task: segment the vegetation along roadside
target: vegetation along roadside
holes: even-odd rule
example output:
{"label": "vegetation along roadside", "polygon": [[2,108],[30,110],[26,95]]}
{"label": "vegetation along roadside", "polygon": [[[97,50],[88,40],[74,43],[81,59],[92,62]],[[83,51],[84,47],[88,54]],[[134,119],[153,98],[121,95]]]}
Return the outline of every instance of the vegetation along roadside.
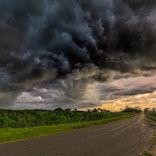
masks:
{"label": "vegetation along roadside", "polygon": [[89,127],[94,125],[103,124],[127,118],[136,115],[136,112],[123,112],[111,112],[104,110],[95,110],[97,109],[90,111],[81,111],[73,110],[75,111],[67,110],[57,109],[53,111],[37,110],[23,110],[19,111],[7,110],[0,110],[0,143],[4,143],[23,139],[35,137],[58,133],[76,129],[79,128]]}

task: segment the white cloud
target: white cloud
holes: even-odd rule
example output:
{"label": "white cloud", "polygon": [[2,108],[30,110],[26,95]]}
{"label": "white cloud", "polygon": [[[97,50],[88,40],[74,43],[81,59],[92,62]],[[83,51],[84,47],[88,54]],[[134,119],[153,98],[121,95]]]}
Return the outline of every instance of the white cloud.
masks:
{"label": "white cloud", "polygon": [[36,97],[32,95],[30,95],[32,94],[28,92],[24,92],[22,93],[17,97],[16,102],[19,103],[25,102],[26,103],[37,103],[44,102],[44,99],[40,96],[36,96]]}

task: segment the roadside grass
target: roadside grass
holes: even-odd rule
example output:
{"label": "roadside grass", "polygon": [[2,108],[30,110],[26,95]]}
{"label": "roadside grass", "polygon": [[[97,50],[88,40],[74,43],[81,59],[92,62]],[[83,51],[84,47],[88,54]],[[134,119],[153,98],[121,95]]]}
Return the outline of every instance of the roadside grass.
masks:
{"label": "roadside grass", "polygon": [[[156,122],[156,112],[147,112],[146,111],[145,116],[151,120],[154,120],[152,121]],[[153,139],[153,144],[156,145],[156,134],[154,134]]]}
{"label": "roadside grass", "polygon": [[156,122],[156,112],[148,112],[150,113],[145,113],[146,117]]}
{"label": "roadside grass", "polygon": [[141,155],[144,156],[153,156],[153,155],[146,151]]}
{"label": "roadside grass", "polygon": [[30,138],[42,136],[50,135],[62,132],[65,132],[80,128],[90,127],[90,126],[103,124],[119,120],[128,118],[133,116],[137,114],[134,113],[125,113],[121,114],[117,117],[113,117],[105,118],[100,120],[92,121],[85,121],[74,123],[70,123],[58,124],[43,126],[30,127],[20,128],[0,128],[0,142],[1,144],[4,143],[16,141],[25,139]]}
{"label": "roadside grass", "polygon": [[[145,116],[149,119],[154,121],[155,123],[156,121],[156,112],[145,112]],[[156,135],[154,132],[153,141],[153,145],[155,148],[156,144]],[[151,153],[147,152],[148,153],[144,153],[147,154],[142,156],[153,156]],[[155,128],[154,127],[154,129],[155,129]]]}
{"label": "roadside grass", "polygon": [[153,137],[154,145],[156,145],[156,136]]}

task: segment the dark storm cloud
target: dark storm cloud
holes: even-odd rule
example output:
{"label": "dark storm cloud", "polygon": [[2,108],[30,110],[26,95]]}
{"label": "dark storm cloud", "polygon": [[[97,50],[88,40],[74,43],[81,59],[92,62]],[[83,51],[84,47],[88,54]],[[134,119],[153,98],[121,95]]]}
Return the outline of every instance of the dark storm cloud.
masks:
{"label": "dark storm cloud", "polygon": [[[0,88],[1,92],[5,91],[7,87],[9,93],[11,91],[19,93],[23,90],[31,89],[33,85],[47,80],[68,79],[74,82],[74,90],[78,90],[80,85],[84,92],[86,89],[88,84],[93,81],[104,82],[109,81],[112,75],[111,71],[114,71],[122,73],[130,73],[135,74],[135,69],[140,70],[140,72],[155,70],[156,66],[155,60],[156,58],[155,50],[156,32],[156,3],[154,0],[150,1],[144,0],[96,0],[98,1],[90,0],[27,0],[6,0],[8,1],[0,0],[0,79]],[[73,95],[73,90],[69,90],[65,92],[70,96],[76,97],[80,97],[83,92],[80,90]]]}
{"label": "dark storm cloud", "polygon": [[149,93],[153,93],[156,89],[156,87],[149,86],[145,86],[147,87],[138,88],[131,90],[118,90],[118,92],[114,93],[114,96],[118,97],[125,96],[131,96],[141,94]]}
{"label": "dark storm cloud", "polygon": [[109,100],[127,97],[132,97],[136,95],[143,95],[147,93],[150,94],[150,93],[154,93],[156,89],[156,85],[152,82],[155,82],[156,78],[155,76],[149,76],[151,77],[145,76],[136,76],[138,77],[133,77],[117,79],[112,82],[113,83],[107,84],[98,84],[96,87],[96,91],[99,99],[102,100]]}

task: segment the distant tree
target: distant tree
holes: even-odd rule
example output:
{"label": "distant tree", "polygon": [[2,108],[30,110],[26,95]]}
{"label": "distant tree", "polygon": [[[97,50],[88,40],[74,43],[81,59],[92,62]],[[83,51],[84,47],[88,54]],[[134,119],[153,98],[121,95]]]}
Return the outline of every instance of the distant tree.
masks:
{"label": "distant tree", "polygon": [[156,108],[152,108],[152,112],[156,112]]}
{"label": "distant tree", "polygon": [[59,107],[60,108],[57,108],[53,111],[63,111],[63,109]]}
{"label": "distant tree", "polygon": [[110,112],[112,111],[108,110],[104,109],[103,112]]}
{"label": "distant tree", "polygon": [[89,110],[88,108],[87,112],[91,112],[90,108]]}
{"label": "distant tree", "polygon": [[79,110],[75,109],[72,111],[76,112]]}
{"label": "distant tree", "polygon": [[97,112],[99,111],[95,108],[94,107],[93,112]]}
{"label": "distant tree", "polygon": [[141,111],[142,110],[138,107],[133,108],[129,107],[127,107],[121,112],[133,112],[140,113]]}
{"label": "distant tree", "polygon": [[71,109],[67,108],[66,111],[71,111]]}
{"label": "distant tree", "polygon": [[97,110],[98,112],[102,112],[104,111],[100,108],[98,108]]}
{"label": "distant tree", "polygon": [[100,112],[111,112],[109,110],[98,108],[97,111]]}
{"label": "distant tree", "polygon": [[146,108],[145,107],[144,112],[149,112],[150,110],[150,108]]}

